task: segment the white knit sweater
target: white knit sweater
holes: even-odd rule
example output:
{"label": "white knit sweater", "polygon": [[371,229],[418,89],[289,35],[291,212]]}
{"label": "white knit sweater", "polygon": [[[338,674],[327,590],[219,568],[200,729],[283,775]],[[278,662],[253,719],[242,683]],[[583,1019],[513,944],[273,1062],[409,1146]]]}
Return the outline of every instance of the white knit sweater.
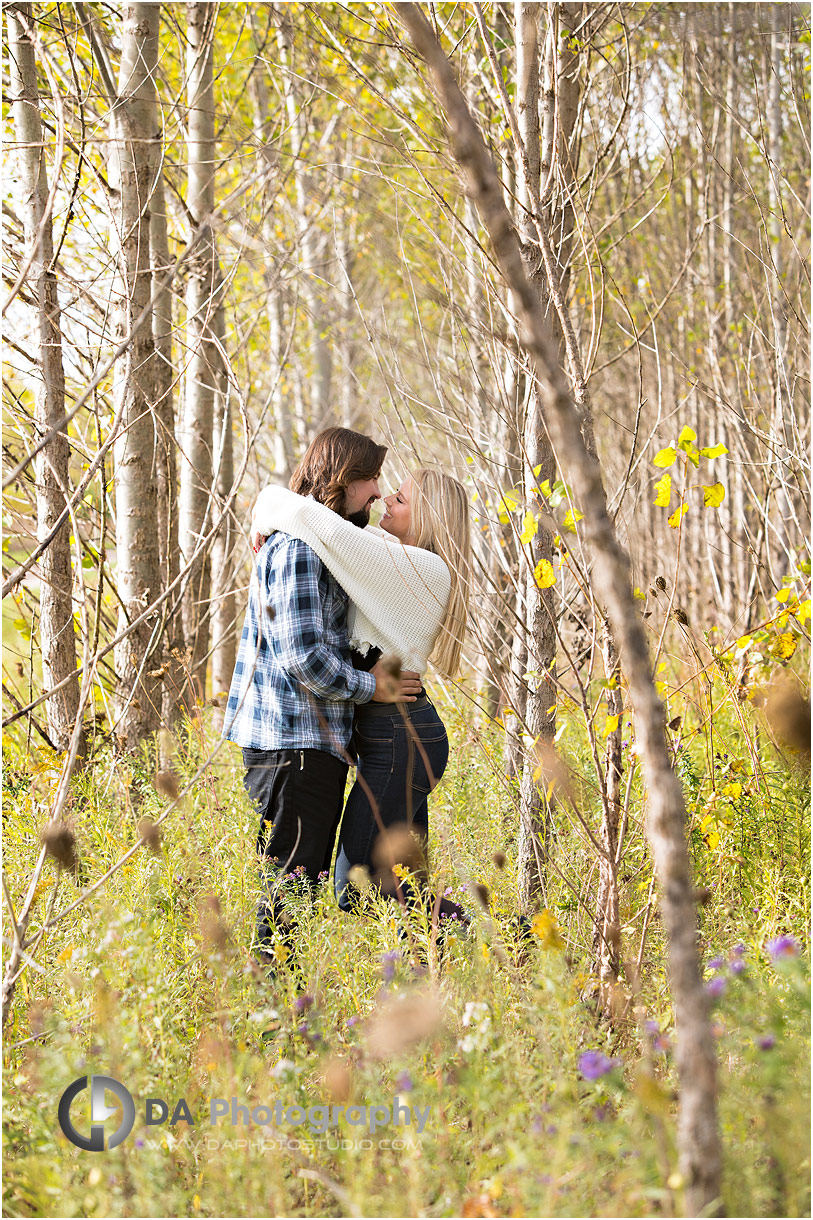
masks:
{"label": "white knit sweater", "polygon": [[260,491],[252,516],[252,530],[267,535],[279,530],[297,537],[312,548],[349,596],[348,624],[351,645],[365,655],[371,646],[399,657],[405,669],[424,673],[441,627],[450,594],[450,575],[445,561],[428,550],[404,545],[377,527],[358,528],[312,498],[272,485]]}

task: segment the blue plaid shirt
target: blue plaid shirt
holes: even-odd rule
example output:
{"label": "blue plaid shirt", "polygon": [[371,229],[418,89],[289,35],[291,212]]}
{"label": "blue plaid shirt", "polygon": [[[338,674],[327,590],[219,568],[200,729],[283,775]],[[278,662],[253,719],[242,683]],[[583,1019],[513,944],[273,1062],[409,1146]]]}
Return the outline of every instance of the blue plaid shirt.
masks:
{"label": "blue plaid shirt", "polygon": [[251,581],[247,611],[224,720],[223,735],[244,747],[268,750],[310,748],[324,750],[344,759],[353,729],[354,704],[369,702],[375,690],[374,675],[352,668],[347,627],[347,595],[309,545],[280,531],[264,544],[256,558],[255,578]]}

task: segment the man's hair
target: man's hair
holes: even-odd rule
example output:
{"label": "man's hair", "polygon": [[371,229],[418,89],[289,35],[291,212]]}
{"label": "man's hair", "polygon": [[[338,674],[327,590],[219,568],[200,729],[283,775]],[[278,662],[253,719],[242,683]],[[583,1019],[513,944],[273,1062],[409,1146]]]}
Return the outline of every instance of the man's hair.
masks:
{"label": "man's hair", "polygon": [[376,478],[380,473],[387,451],[386,447],[357,432],[341,427],[331,427],[316,435],[293,473],[289,483],[290,489],[298,494],[311,496],[341,516],[345,516],[345,490],[351,482]]}

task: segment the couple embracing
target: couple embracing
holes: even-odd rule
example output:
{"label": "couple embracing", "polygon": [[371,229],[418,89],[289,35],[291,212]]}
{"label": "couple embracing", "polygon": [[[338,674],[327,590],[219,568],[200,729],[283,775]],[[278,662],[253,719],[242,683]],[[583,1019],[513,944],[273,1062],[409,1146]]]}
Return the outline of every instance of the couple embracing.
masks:
{"label": "couple embracing", "polygon": [[[370,508],[380,496],[379,480],[387,449],[363,435],[344,428],[330,428],[315,437],[291,478],[290,489],[266,486],[255,505],[251,536],[256,555],[245,622],[227,705],[223,735],[242,746],[246,788],[258,811],[262,890],[257,915],[258,958],[269,966],[296,947],[281,899],[281,883],[292,873],[313,887],[328,872],[339,831],[334,883],[340,908],[358,911],[363,895],[352,881],[382,859],[375,843],[383,831],[399,825],[424,848],[428,835],[428,796],[444,771],[448,757],[447,731],[421,684],[430,658],[443,674],[455,676],[467,621],[470,556],[468,500],[460,482],[438,470],[417,469],[385,503],[380,529],[369,526]],[[375,877],[381,891],[407,904],[428,903],[436,914],[466,918],[460,907],[399,880],[385,865]],[[348,768],[355,763],[357,776],[341,816]]]}

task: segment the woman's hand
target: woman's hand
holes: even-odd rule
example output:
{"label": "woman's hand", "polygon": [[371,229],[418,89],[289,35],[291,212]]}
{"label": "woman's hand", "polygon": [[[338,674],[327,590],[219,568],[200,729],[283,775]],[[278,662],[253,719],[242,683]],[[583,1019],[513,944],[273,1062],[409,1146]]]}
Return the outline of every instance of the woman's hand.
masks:
{"label": "woman's hand", "polygon": [[252,549],[255,554],[261,549],[267,539],[268,536],[262,534],[257,530],[252,530],[251,539],[251,543]]}

